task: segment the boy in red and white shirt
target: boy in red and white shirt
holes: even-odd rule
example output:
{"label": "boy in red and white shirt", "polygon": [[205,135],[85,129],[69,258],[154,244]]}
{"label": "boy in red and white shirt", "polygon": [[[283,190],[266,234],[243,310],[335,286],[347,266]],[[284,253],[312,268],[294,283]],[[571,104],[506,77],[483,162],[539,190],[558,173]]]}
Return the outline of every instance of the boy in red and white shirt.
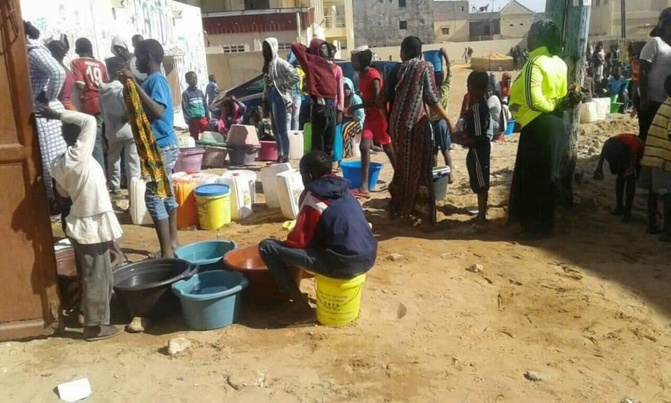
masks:
{"label": "boy in red and white shirt", "polygon": [[99,103],[100,95],[100,88],[103,83],[110,82],[105,63],[94,59],[93,54],[92,43],[86,38],[78,38],[75,44],[75,51],[80,57],[71,61],[71,69],[74,75],[76,85],[81,94],[80,97],[82,112],[96,117],[97,125],[96,141],[93,153],[94,158],[102,166],[104,171],[105,166],[104,161],[102,125],[103,121],[100,115],[100,107]]}

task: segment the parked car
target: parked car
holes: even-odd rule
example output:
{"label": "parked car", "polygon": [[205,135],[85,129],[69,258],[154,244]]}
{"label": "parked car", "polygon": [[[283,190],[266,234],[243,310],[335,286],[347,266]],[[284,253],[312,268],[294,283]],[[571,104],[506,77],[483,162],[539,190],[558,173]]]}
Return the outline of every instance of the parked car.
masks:
{"label": "parked car", "polygon": [[[247,110],[245,118],[245,122],[254,108],[261,106],[264,86],[264,79],[262,75],[259,75],[254,78],[236,87],[226,91],[226,96],[233,96],[247,106]],[[354,71],[350,61],[336,61],[337,65],[340,66],[343,71],[344,76],[350,78],[358,91],[358,76]],[[375,61],[372,66],[379,70],[385,80],[393,68],[400,63],[385,61]],[[301,126],[308,120],[310,112],[310,97],[304,96],[302,105],[300,118]]]}

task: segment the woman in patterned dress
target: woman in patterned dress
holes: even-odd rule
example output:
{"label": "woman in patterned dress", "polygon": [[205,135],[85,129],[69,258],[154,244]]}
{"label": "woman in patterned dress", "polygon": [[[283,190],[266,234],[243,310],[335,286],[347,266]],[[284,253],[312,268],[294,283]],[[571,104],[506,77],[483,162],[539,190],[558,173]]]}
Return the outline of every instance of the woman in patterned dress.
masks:
{"label": "woman in patterned dress", "polygon": [[422,44],[420,39],[410,35],[403,40],[401,47],[401,55],[402,63],[391,72],[390,81],[387,86],[387,100],[391,103],[389,123],[389,130],[396,148],[396,162],[393,180],[389,188],[391,200],[388,210],[391,218],[410,217],[421,220],[422,227],[433,226],[436,222],[436,214],[435,197],[432,184],[432,168],[433,148],[431,122],[429,112],[433,112],[449,123],[450,131],[454,131],[454,125],[438,102],[438,98],[433,69],[431,64],[421,60]]}

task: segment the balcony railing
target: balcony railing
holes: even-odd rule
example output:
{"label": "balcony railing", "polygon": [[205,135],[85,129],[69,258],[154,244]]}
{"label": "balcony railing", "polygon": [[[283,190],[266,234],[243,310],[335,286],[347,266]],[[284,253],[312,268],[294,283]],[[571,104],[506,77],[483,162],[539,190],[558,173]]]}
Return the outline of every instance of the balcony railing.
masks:
{"label": "balcony railing", "polygon": [[337,28],[345,28],[346,26],[346,19],[344,15],[329,15],[325,17],[325,21],[324,25],[326,29]]}

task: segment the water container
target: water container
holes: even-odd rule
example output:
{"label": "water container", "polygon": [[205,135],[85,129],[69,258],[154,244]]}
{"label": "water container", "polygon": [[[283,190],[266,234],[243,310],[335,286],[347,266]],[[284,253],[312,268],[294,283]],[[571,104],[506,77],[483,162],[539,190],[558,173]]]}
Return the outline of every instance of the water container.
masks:
{"label": "water container", "polygon": [[261,169],[261,179],[263,191],[265,197],[266,203],[269,208],[280,208],[280,201],[278,193],[277,180],[276,175],[282,172],[288,171],[292,169],[291,163],[283,163],[281,164],[270,164]]}
{"label": "water container", "polygon": [[241,273],[221,271],[211,271],[197,274],[187,280],[178,281],[172,285],[172,291],[180,299],[184,320],[191,329],[198,330],[209,330],[221,328],[231,325],[237,320],[240,307],[240,292],[247,287],[248,281]]}
{"label": "water container", "polygon": [[258,151],[261,147],[258,145],[228,145],[229,153],[230,165],[235,166],[245,166],[253,164],[255,162]]}
{"label": "water container", "polygon": [[[342,163],[341,166],[343,177],[349,181],[349,189],[357,189],[361,187],[362,180],[361,175],[361,161],[348,161]],[[371,191],[375,189],[383,164],[374,162],[370,162],[369,171],[369,190]]]}
{"label": "water container", "polygon": [[178,139],[178,145],[180,149],[189,148],[194,148],[196,147],[196,143],[194,138],[190,136],[179,136]]}
{"label": "water container", "polygon": [[584,102],[581,107],[580,115],[580,119],[581,123],[592,123],[597,121],[597,104],[593,100],[589,102]]}
{"label": "water container", "polygon": [[278,157],[278,152],[277,143],[274,141],[260,141],[261,147],[259,151],[258,157],[257,157],[259,161],[277,161]]}
{"label": "water container", "polygon": [[281,209],[284,216],[288,219],[292,220],[297,218],[299,210],[298,202],[303,191],[304,187],[300,173],[298,170],[292,169],[293,170],[282,172],[277,175],[277,187]]}
{"label": "water container", "polygon": [[200,172],[202,166],[203,156],[205,152],[205,148],[189,148],[185,149],[181,149],[175,165],[173,171],[176,172],[186,172],[190,174]]}
{"label": "water container", "polygon": [[597,114],[597,120],[605,120],[610,110],[610,98],[595,98],[594,101],[596,104],[597,111],[596,116]]}
{"label": "water container", "polygon": [[304,131],[304,137],[303,142],[304,144],[303,149],[303,153],[306,154],[310,152],[312,147],[312,123],[308,122],[306,123],[305,123],[303,127]]}
{"label": "water container", "polygon": [[228,155],[228,149],[224,147],[218,146],[205,146],[205,152],[203,157],[202,166],[206,168],[221,168],[225,167],[226,159]]}
{"label": "water container", "polygon": [[433,180],[433,188],[436,201],[443,200],[446,198],[449,180],[450,174],[451,172],[450,167],[446,166],[447,167],[440,167],[434,168],[432,172]]}
{"label": "water container", "polygon": [[249,179],[246,175],[242,175],[232,170],[227,176],[222,178],[223,183],[229,186],[231,193],[231,218],[234,220],[239,220],[247,218],[252,215],[252,197],[250,191]]}
{"label": "water container", "polygon": [[199,242],[179,247],[175,251],[175,256],[190,263],[199,267],[198,271],[201,272],[220,269],[224,269],[223,256],[230,251],[236,249],[237,245],[234,241],[223,239],[214,240]]}
{"label": "water container", "polygon": [[224,136],[221,134],[217,132],[209,131],[204,131],[204,132],[200,134],[199,140],[204,142],[208,142],[223,143],[225,142]]}
{"label": "water container", "polygon": [[146,182],[140,178],[132,178],[129,195],[130,201],[130,213],[133,224],[138,225],[148,225],[152,223],[152,219],[147,210],[145,202]]}
{"label": "water container", "polygon": [[289,142],[290,146],[289,153],[289,159],[301,159],[304,154],[304,131],[289,131]]}
{"label": "water container", "polygon": [[334,145],[332,158],[334,162],[338,162],[342,161],[344,152],[343,147],[343,126],[344,125],[340,124],[336,126],[334,141]]}
{"label": "water container", "polygon": [[228,171],[221,175],[221,176],[217,181],[217,183],[225,183],[224,180],[229,177],[235,174],[243,176],[248,183],[251,197],[252,201],[252,205],[256,203],[256,189],[257,173],[253,171],[249,170],[236,170],[234,171]]}
{"label": "water container", "polygon": [[244,145],[251,146],[259,145],[259,142],[256,128],[255,126],[237,125],[232,125],[227,138],[227,144],[232,145],[240,146]]}
{"label": "water container", "polygon": [[196,188],[195,193],[198,206],[198,214],[200,227],[205,230],[217,230],[227,224],[231,223],[231,213],[230,190],[228,186],[221,184],[211,184],[209,185],[202,185]]}
{"label": "water container", "polygon": [[197,204],[194,191],[198,184],[194,181],[185,181],[180,180],[174,181],[175,197],[178,204],[177,215],[177,225],[178,229],[186,229],[198,226],[198,215]]}
{"label": "water container", "polygon": [[507,121],[505,135],[508,136],[512,135],[514,133],[515,125],[516,121],[512,119]]}

